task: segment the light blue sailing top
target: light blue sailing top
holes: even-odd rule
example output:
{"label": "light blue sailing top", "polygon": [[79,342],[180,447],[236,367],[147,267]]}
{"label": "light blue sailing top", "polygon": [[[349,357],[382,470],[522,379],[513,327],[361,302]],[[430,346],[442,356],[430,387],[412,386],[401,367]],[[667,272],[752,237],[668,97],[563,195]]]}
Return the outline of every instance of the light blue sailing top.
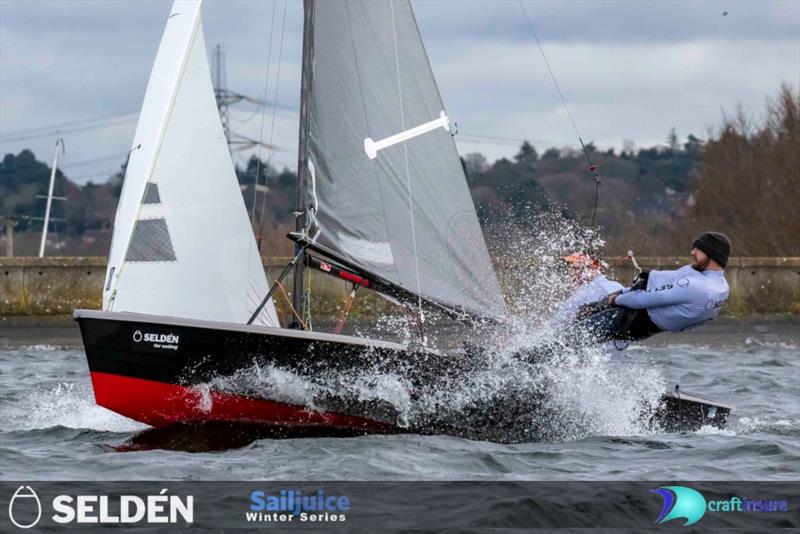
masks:
{"label": "light blue sailing top", "polygon": [[617,282],[610,280],[603,275],[599,275],[590,281],[580,286],[558,309],[551,320],[551,324],[558,326],[564,325],[574,320],[579,308],[584,304],[595,302],[612,293],[623,289],[623,286]]}
{"label": "light blue sailing top", "polygon": [[633,291],[627,289],[615,299],[615,304],[634,309],[646,309],[652,321],[663,330],[677,332],[693,327],[717,317],[729,294],[729,287],[722,271],[714,271],[708,270],[701,272],[688,265],[675,270],[663,271],[650,271],[646,291]]}

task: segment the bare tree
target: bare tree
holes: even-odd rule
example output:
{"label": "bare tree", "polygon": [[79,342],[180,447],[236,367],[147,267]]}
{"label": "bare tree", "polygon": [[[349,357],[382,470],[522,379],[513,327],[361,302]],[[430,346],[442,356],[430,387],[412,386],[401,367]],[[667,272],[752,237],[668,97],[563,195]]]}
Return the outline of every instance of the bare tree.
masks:
{"label": "bare tree", "polygon": [[700,231],[711,228],[725,232],[732,238],[734,255],[755,256],[779,256],[800,255],[800,142],[800,94],[784,84],[776,98],[768,100],[765,117],[760,122],[752,121],[740,107],[733,117],[725,116],[715,136],[705,144],[703,156],[703,168],[698,190],[694,196],[696,202],[678,228],[674,237],[679,242],[684,242]]}

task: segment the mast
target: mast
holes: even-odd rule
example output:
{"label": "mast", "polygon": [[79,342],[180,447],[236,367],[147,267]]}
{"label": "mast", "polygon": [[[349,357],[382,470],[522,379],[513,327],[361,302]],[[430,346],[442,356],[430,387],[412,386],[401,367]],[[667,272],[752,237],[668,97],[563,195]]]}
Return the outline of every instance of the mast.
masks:
{"label": "mast", "polygon": [[[301,233],[305,232],[306,227],[307,191],[307,174],[309,154],[309,118],[310,94],[312,82],[313,70],[312,64],[313,58],[314,18],[314,0],[304,0],[304,27],[303,40],[299,134],[297,199],[296,206],[296,232]],[[293,305],[297,313],[301,318],[305,315],[306,297],[304,290],[305,262],[301,259],[295,263],[294,272],[293,295]],[[295,243],[295,255],[301,254],[301,244]],[[297,322],[292,323],[297,328],[302,328]]]}

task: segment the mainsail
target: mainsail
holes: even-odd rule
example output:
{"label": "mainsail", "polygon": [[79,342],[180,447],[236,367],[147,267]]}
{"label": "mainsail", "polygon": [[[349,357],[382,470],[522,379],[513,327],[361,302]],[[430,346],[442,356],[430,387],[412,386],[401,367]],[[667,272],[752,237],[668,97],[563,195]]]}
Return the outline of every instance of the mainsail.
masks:
{"label": "mainsail", "polygon": [[316,222],[320,231],[317,242],[339,258],[359,266],[408,291],[449,306],[455,306],[479,315],[504,316],[503,301],[449,127],[450,123],[433,76],[409,1],[349,0],[325,0],[314,4],[313,61],[309,117],[308,205],[316,208]]}
{"label": "mainsail", "polygon": [[[103,309],[179,317],[245,323],[267,293],[266,279],[227,145],[214,98],[201,22],[200,1],[176,0],[172,7],[151,74],[137,127],[115,220],[115,227],[103,296]],[[280,326],[271,299],[254,322],[258,324]]]}

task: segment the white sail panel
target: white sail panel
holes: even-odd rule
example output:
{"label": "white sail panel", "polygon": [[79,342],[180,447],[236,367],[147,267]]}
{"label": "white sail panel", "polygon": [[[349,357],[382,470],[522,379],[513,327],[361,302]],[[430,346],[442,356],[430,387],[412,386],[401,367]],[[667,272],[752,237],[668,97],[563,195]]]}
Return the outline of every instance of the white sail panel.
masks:
{"label": "white sail panel", "polygon": [[[242,323],[247,321],[267,292],[267,283],[228,149],[214,97],[200,15],[200,2],[178,0],[173,5],[150,78],[135,137],[131,155],[118,208],[104,294],[104,309]],[[255,324],[280,325],[271,300],[256,320]]]}

